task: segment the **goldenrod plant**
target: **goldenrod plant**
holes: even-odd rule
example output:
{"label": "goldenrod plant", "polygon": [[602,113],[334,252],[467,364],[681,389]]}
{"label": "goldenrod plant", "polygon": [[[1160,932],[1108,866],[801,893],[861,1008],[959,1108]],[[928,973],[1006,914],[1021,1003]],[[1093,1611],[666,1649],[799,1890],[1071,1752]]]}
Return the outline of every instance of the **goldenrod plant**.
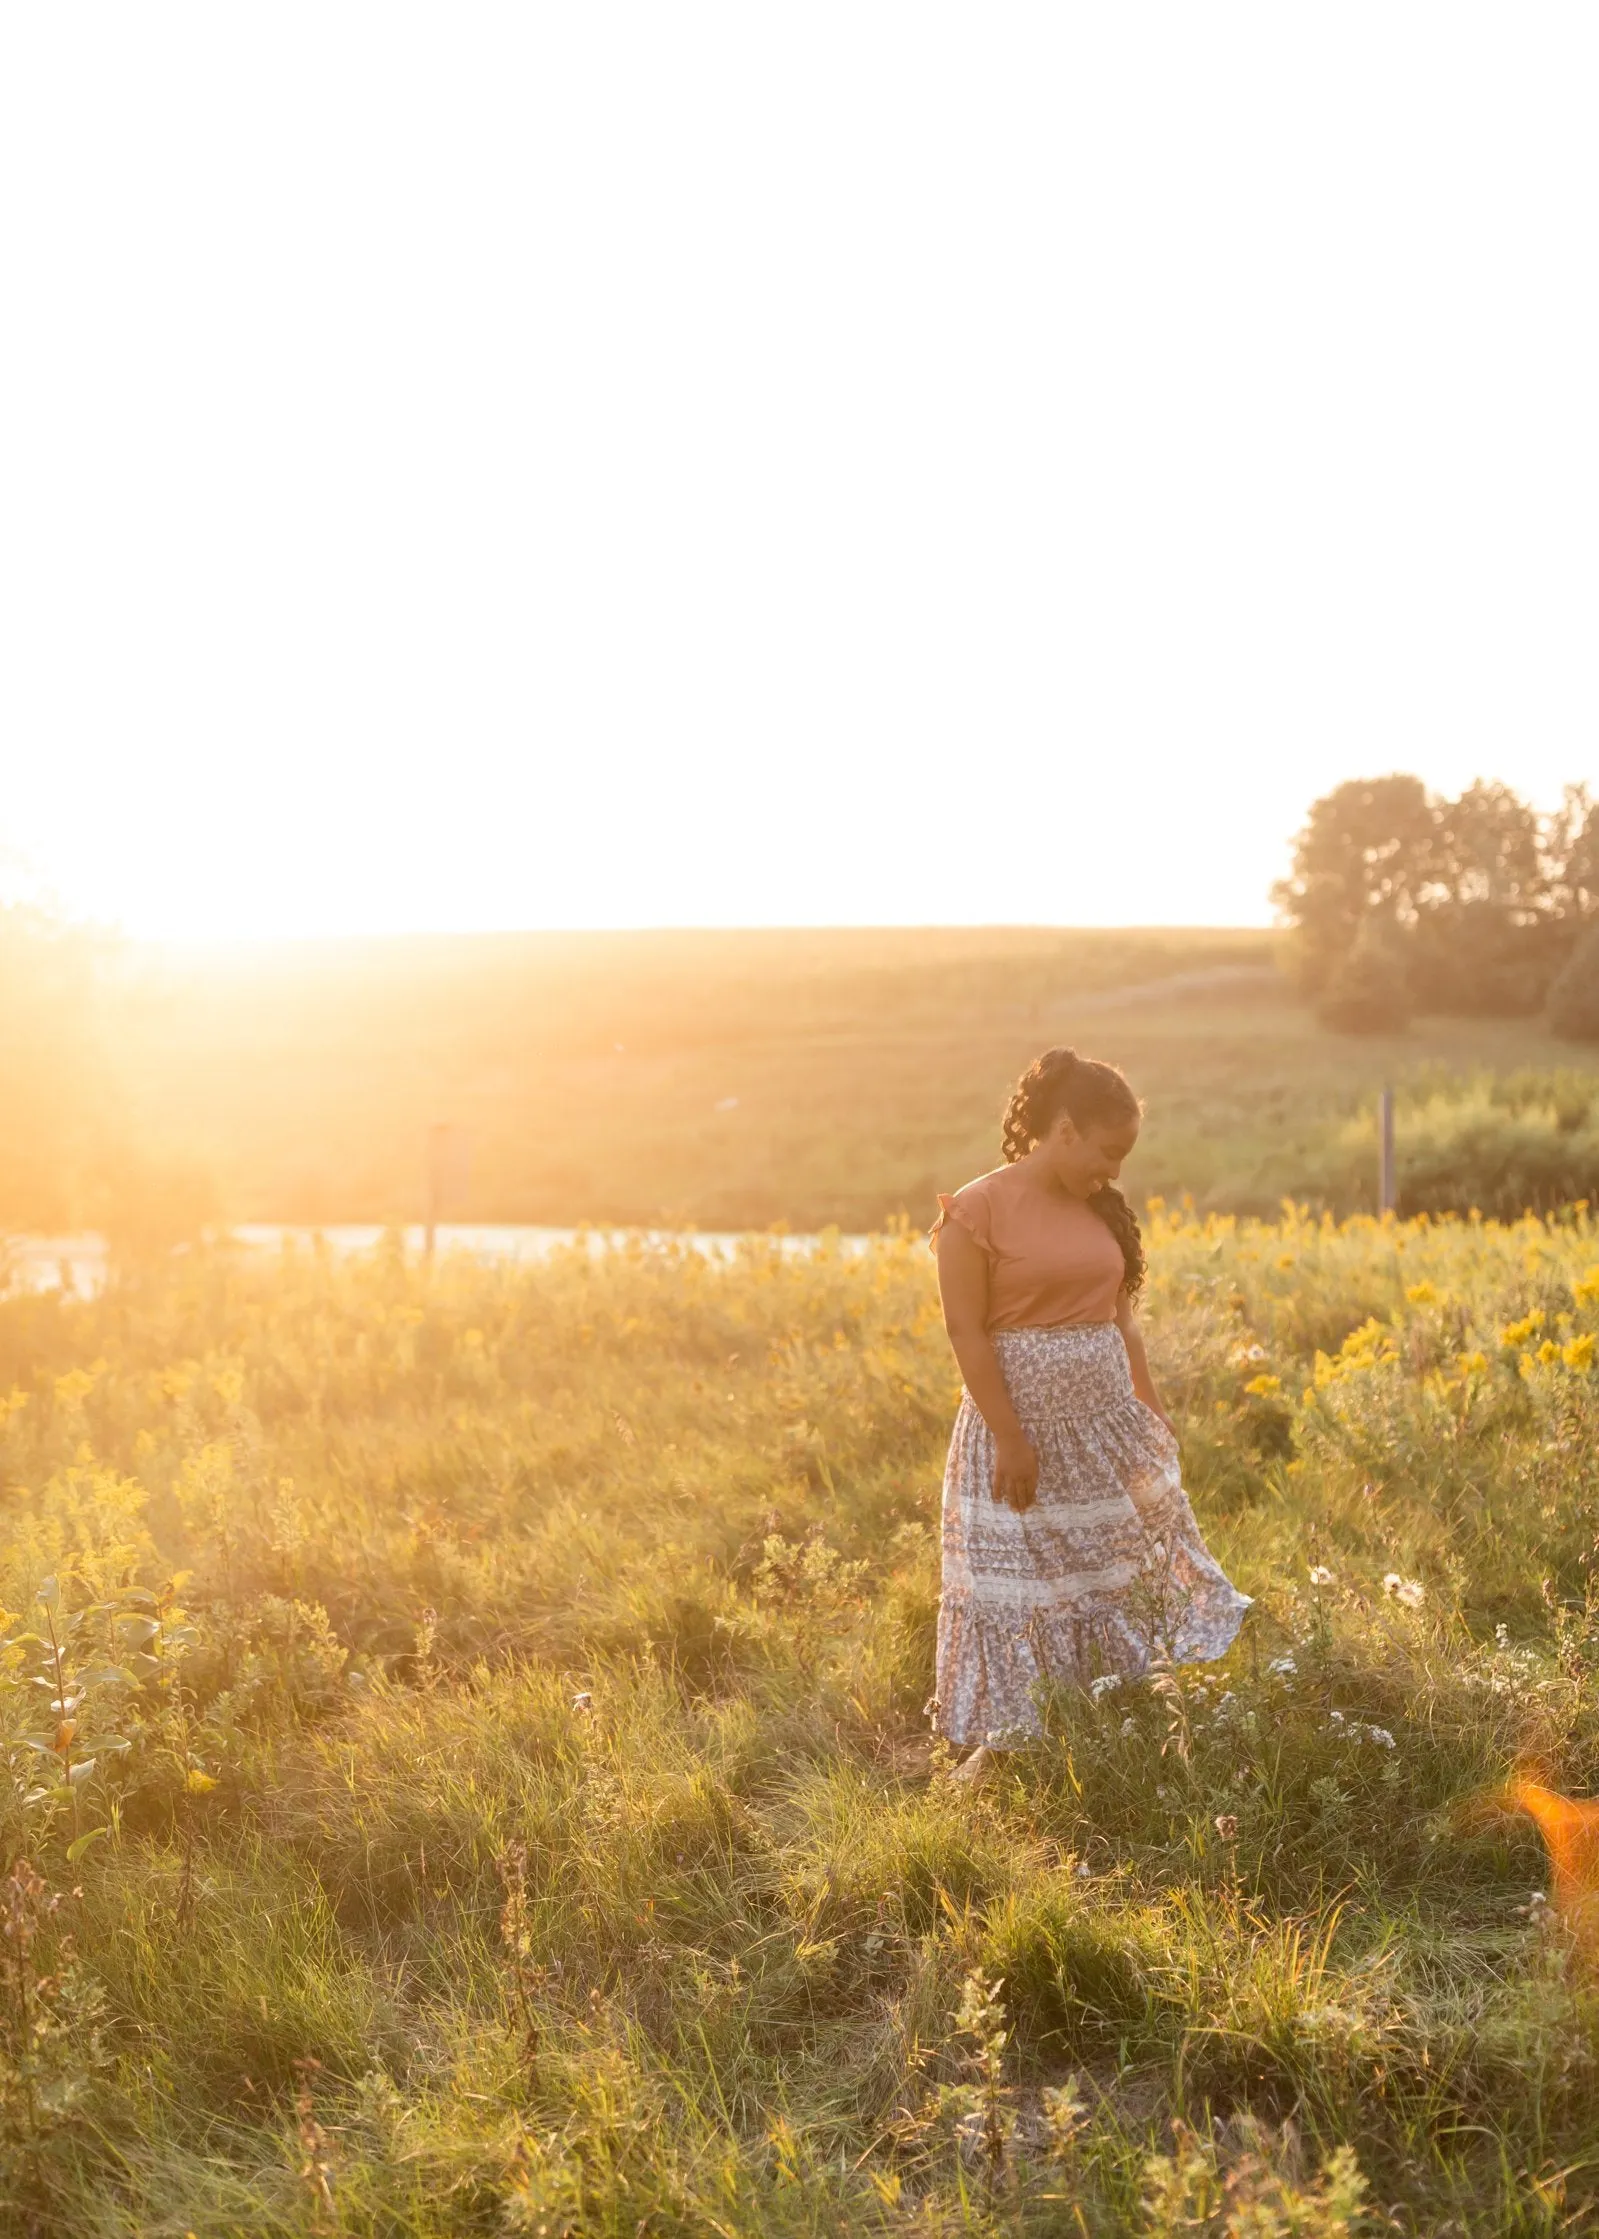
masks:
{"label": "goldenrod plant", "polygon": [[760,1237],[717,1264],[684,1244],[576,1247],[531,1268],[406,1256],[197,1249],[99,1297],[0,1300],[0,1715],[10,1778],[0,1791],[0,2140],[9,2173],[0,2229],[81,2234],[807,2232],[1538,2232],[1577,2228],[1599,2202],[1599,1988],[1523,1798],[1599,1794],[1599,1229],[1584,1206],[1545,1218],[1330,1219],[1293,1202],[1265,1221],[1153,1206],[1148,1327],[1205,1533],[1256,1606],[1226,1660],[1055,1692],[1036,1740],[970,1793],[941,1779],[929,1734],[940,1473],[957,1390],[922,1237],[798,1253]]}

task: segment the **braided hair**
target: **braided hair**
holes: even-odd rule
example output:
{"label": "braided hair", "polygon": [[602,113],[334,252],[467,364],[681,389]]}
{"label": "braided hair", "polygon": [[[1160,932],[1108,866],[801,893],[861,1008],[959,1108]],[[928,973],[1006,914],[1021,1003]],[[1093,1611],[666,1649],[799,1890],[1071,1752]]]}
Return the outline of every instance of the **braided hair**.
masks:
{"label": "braided hair", "polygon": [[[1016,1163],[1045,1136],[1063,1111],[1080,1131],[1098,1124],[1129,1124],[1141,1116],[1142,1106],[1120,1070],[1103,1061],[1084,1058],[1067,1046],[1044,1051],[1022,1075],[1011,1096],[1004,1116],[1002,1146],[1005,1163]],[[1105,1223],[1122,1251],[1125,1268],[1125,1287],[1129,1298],[1136,1298],[1144,1283],[1147,1263],[1137,1214],[1123,1193],[1108,1182],[1086,1199],[1089,1209]]]}

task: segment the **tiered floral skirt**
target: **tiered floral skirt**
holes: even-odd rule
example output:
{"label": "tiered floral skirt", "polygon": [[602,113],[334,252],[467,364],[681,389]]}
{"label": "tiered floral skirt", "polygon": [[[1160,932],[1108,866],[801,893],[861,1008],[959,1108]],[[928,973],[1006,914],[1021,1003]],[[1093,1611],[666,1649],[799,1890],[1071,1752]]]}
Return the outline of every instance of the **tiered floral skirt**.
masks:
{"label": "tiered floral skirt", "polygon": [[1144,1673],[1155,1660],[1190,1661],[1219,1657],[1230,1646],[1251,1600],[1233,1587],[1206,1548],[1181,1481],[1177,1445],[1163,1421],[1134,1394],[1125,1346],[1115,1323],[995,1332],[993,1342],[1016,1411],[1040,1457],[1037,1500],[1021,1514],[993,1496],[994,1439],[968,1394],[963,1395],[949,1450],[942,1506],[942,1587],[933,1714],[936,1731],[958,1745],[1038,1735],[1041,1687]]}

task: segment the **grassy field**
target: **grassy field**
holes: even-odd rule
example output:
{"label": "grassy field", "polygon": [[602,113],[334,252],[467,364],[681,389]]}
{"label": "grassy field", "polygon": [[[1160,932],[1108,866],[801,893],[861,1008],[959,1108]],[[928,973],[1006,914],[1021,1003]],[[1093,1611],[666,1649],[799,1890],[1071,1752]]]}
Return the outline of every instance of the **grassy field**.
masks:
{"label": "grassy field", "polygon": [[873,1228],[900,1212],[923,1224],[935,1197],[996,1162],[999,1113],[1012,1079],[1041,1047],[1064,1039],[1124,1065],[1149,1105],[1145,1136],[1127,1179],[1137,1194],[1193,1194],[1201,1206],[1272,1211],[1282,1195],[1322,1186],[1343,1209],[1357,1205],[1374,1160],[1339,1143],[1339,1128],[1385,1079],[1572,1064],[1572,1053],[1528,1022],[1428,1021],[1395,1042],[1350,1041],[1321,1031],[1271,970],[1272,936],[1253,932],[1072,932],[1005,929],[514,936],[358,943],[243,953],[205,967],[146,957],[118,995],[111,1029],[127,1102],[151,1144],[188,1154],[215,1177],[220,1209],[238,1219],[328,1221],[419,1217],[425,1129],[436,1120],[465,1125],[474,1141],[470,1191],[452,1210],[461,1218],[513,1221]]}
{"label": "grassy field", "polygon": [[1599,2203],[1599,1993],[1549,1912],[1537,1835],[1491,1800],[1518,1764],[1577,1794],[1599,1786],[1599,1615],[1591,1585],[1599,1506],[1599,1232],[1583,1217],[1550,1225],[1160,1222],[1148,1321],[1205,1531],[1258,1606],[1227,1663],[1052,1705],[1050,1737],[976,1797],[940,1785],[921,1714],[932,1683],[938,1479],[955,1389],[926,1252],[910,1240],[797,1263],[758,1243],[725,1270],[678,1250],[567,1256],[533,1271],[199,1254],[101,1300],[0,1302],[7,1766],[0,1915],[0,2229],[112,2239],[316,2232],[601,2234],[1551,2232],[1577,2228]]}

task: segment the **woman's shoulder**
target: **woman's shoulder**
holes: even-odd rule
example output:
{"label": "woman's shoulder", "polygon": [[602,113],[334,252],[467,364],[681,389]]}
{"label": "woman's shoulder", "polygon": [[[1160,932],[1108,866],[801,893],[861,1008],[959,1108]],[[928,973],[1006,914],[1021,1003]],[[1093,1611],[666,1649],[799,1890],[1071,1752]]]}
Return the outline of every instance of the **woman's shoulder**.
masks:
{"label": "woman's shoulder", "polygon": [[963,1229],[991,1256],[995,1253],[994,1220],[997,1202],[1002,1203],[1005,1193],[1002,1183],[1012,1169],[1002,1167],[971,1180],[953,1193],[938,1192],[939,1212],[932,1233],[933,1243],[951,1219]]}
{"label": "woman's shoulder", "polygon": [[940,1202],[960,1201],[968,1202],[994,1194],[996,1188],[1003,1188],[1015,1174],[1015,1166],[1003,1165],[966,1182],[947,1199],[941,1192]]}

